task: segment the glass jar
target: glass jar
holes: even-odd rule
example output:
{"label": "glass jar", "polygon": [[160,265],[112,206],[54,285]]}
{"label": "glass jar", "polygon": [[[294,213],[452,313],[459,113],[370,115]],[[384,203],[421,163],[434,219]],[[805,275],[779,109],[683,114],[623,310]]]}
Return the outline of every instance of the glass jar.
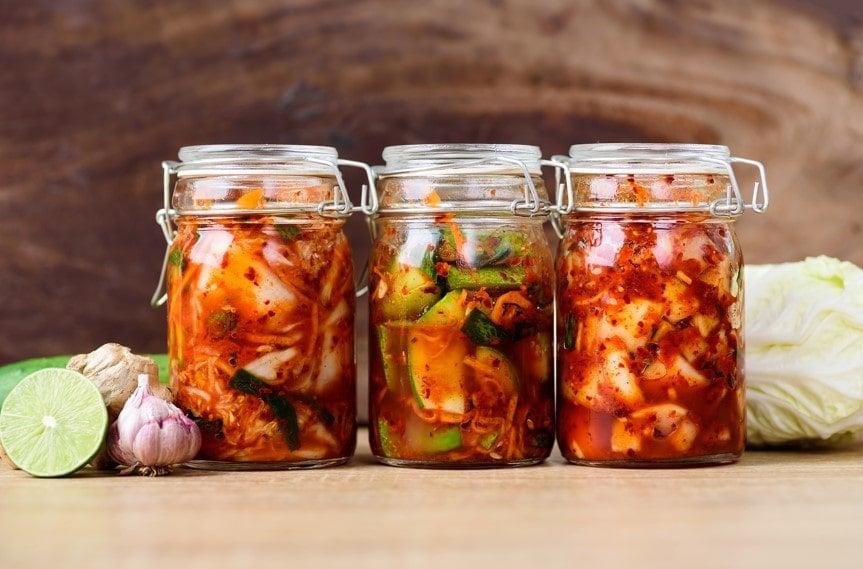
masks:
{"label": "glass jar", "polygon": [[341,165],[368,166],[338,159],[335,149],[327,147],[274,145],[213,145],[181,148],[179,163],[165,163],[165,208],[157,215],[169,244],[161,278],[167,281],[167,296],[161,297],[162,283],[153,300],[168,302],[168,356],[175,403],[201,427],[203,442],[199,457],[190,466],[221,469],[279,469],[327,466],[346,462],[354,452],[356,427],[354,339],[354,311],[355,293],[351,251],[342,226],[353,209],[337,166]]}
{"label": "glass jar", "polygon": [[394,466],[457,467],[519,466],[539,463],[547,457],[553,444],[553,263],[543,228],[549,202],[541,176],[540,150],[528,145],[434,144],[389,147],[382,152],[386,165],[376,169],[380,205],[372,219],[373,243],[370,264],[370,442],[374,454],[379,461]]}
{"label": "glass jar", "polygon": [[[742,255],[732,222],[747,209],[763,213],[769,204],[765,176],[761,163],[731,157],[725,146],[644,144],[573,145],[569,157],[555,157],[572,171],[562,209],[564,230],[556,261],[558,357],[558,442],[565,459],[578,464],[613,466],[644,466],[727,463],[739,459],[745,444],[743,289]],[[744,203],[731,165],[737,161],[757,166],[760,176],[750,204]]]}

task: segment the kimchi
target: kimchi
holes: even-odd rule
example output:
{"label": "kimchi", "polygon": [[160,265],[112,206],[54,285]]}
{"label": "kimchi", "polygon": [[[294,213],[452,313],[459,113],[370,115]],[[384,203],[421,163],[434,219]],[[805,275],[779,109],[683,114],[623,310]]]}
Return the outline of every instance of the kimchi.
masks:
{"label": "kimchi", "polygon": [[[196,212],[179,215],[177,233],[168,255],[168,333],[170,368],[177,404],[201,427],[203,442],[198,462],[204,466],[265,467],[320,466],[343,462],[351,456],[355,447],[354,286],[351,252],[342,228],[344,220],[307,213],[274,215],[266,210],[327,199],[337,180],[323,175],[267,176],[181,178],[174,201]],[[240,213],[216,211],[210,198],[215,195]]]}
{"label": "kimchi", "polygon": [[[528,219],[506,214],[462,214],[457,205],[447,213],[418,215],[385,214],[379,217],[370,268],[370,420],[372,452],[383,462],[395,465],[451,466],[484,466],[534,464],[546,458],[553,443],[553,266],[541,219]],[[383,181],[383,205],[406,195],[422,195],[419,205],[432,212],[444,202],[472,199],[469,185],[497,198],[522,195],[523,176],[517,174],[477,180],[468,173],[449,174],[445,183],[437,170],[428,178],[401,180],[397,175]]]}
{"label": "kimchi", "polygon": [[559,368],[558,441],[564,457],[576,463],[638,465],[734,461],[743,451],[745,432],[741,254],[730,220],[693,207],[679,211],[666,207],[655,213],[644,207],[659,197],[686,204],[726,194],[730,179],[720,174],[672,175],[616,175],[576,175],[576,192],[632,203],[637,212],[606,212],[600,207],[568,217],[557,260],[558,342]]}

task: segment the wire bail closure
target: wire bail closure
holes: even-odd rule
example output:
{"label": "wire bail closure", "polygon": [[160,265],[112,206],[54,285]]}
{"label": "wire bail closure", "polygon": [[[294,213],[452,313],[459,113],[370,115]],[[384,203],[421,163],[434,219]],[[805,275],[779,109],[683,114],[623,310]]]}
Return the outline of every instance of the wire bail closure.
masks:
{"label": "wire bail closure", "polygon": [[[330,168],[336,180],[332,200],[315,204],[270,208],[263,210],[234,209],[218,210],[195,210],[182,212],[187,215],[224,216],[257,215],[263,212],[273,215],[299,213],[309,213],[331,218],[348,218],[358,209],[368,214],[371,207],[377,208],[377,196],[375,190],[375,174],[369,165],[362,162],[336,158],[335,164],[331,161],[305,156],[296,159]],[[176,218],[181,214],[171,207],[173,189],[181,167],[191,165],[204,166],[216,163],[220,165],[235,163],[246,163],[242,160],[217,159],[212,161],[204,160],[192,162],[163,161],[163,207],[156,212],[155,219],[161,229],[167,245],[156,289],[150,301],[151,306],[161,306],[167,301],[166,284],[166,277],[171,245],[176,235]],[[345,184],[339,166],[360,168],[365,172],[368,183],[362,186],[361,206],[357,208],[352,204]],[[369,194],[374,195],[367,204]]]}
{"label": "wire bail closure", "polygon": [[[593,212],[612,211],[626,213],[650,213],[682,211],[707,211],[712,215],[719,217],[732,217],[743,214],[747,209],[757,213],[765,213],[769,206],[769,192],[765,167],[760,161],[732,156],[726,160],[700,156],[699,161],[715,165],[728,175],[729,185],[724,198],[716,200],[705,206],[678,206],[672,205],[655,207],[580,206],[576,204],[571,178],[573,170],[578,174],[578,169],[573,169],[568,163],[571,159],[566,156],[554,156],[552,160],[544,161],[556,167],[556,202],[551,208],[550,216],[552,224],[559,237],[562,237],[561,216],[577,212]],[[753,166],[758,170],[758,179],[754,184],[751,197],[751,201],[747,203],[742,194],[733,166],[738,163]],[[561,173],[566,176],[567,184],[561,184],[560,178]]]}
{"label": "wire bail closure", "polygon": [[[570,168],[566,162],[554,158],[541,160],[542,165],[554,168],[555,178],[555,203],[548,206],[548,214],[550,223],[558,238],[562,239],[564,235],[563,227],[561,216],[571,212],[574,202],[574,195]],[[566,197],[566,207],[563,211],[560,206],[564,198],[564,193]]]}

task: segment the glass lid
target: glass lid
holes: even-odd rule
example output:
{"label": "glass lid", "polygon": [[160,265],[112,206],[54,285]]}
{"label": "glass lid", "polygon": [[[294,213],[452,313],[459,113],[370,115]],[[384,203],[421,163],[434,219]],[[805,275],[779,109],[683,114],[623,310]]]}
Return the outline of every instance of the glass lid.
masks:
{"label": "glass lid", "polygon": [[626,174],[727,173],[727,167],[731,159],[729,148],[721,145],[628,143],[605,144],[581,144],[570,146],[569,157],[560,157],[568,162],[570,170],[575,173],[621,173]]}
{"label": "glass lid", "polygon": [[468,173],[516,172],[520,173],[526,168],[529,173],[540,174],[541,152],[539,147],[527,145],[508,144],[446,143],[444,144],[422,144],[391,146],[384,148],[382,155],[386,165],[374,168],[379,176],[421,174],[445,174],[449,172]]}
{"label": "glass lid", "polygon": [[[580,144],[571,146],[569,156],[555,156],[554,161],[564,164],[570,175],[558,185],[557,200],[557,212],[565,214],[577,211],[668,213],[694,211],[725,217],[740,215],[747,209],[760,213],[766,211],[769,201],[765,168],[760,162],[732,156],[728,147],[719,145],[687,144],[614,143]],[[746,203],[741,193],[733,166],[736,162],[757,167],[759,180],[755,182],[750,203]]]}
{"label": "glass lid", "polygon": [[332,175],[338,164],[338,153],[335,148],[326,146],[259,144],[219,144],[182,147],[178,153],[180,162],[176,164],[177,177],[183,177],[233,173],[254,172],[258,174],[265,172],[282,173],[299,173]]}
{"label": "glass lid", "polygon": [[379,213],[385,213],[504,212],[526,216],[545,215],[550,204],[541,176],[541,150],[535,146],[511,144],[450,143],[392,146],[385,148],[382,155],[386,165],[374,167],[378,179]]}

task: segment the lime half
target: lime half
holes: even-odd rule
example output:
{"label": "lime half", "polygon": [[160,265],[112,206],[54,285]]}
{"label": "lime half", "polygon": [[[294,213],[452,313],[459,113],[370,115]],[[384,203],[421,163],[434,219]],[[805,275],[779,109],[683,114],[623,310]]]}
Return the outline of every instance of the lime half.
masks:
{"label": "lime half", "polygon": [[8,456],[18,467],[32,475],[40,477],[55,477],[70,474],[82,468],[96,455],[104,441],[108,424],[107,410],[98,388],[80,373],[64,369],[43,369],[27,376],[7,396],[0,411],[0,440]]}

